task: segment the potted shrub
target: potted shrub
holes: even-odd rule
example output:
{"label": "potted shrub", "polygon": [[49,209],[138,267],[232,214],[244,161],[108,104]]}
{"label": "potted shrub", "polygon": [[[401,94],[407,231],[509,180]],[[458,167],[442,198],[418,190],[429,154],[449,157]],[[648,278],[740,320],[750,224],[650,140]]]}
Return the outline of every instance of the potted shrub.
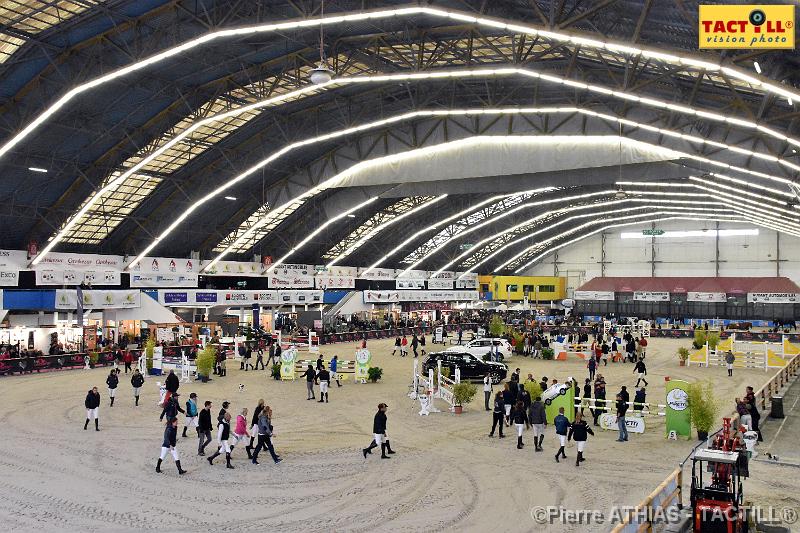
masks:
{"label": "potted shrub", "polygon": [[505,331],[505,325],[502,318],[497,314],[493,314],[489,324],[489,333],[491,337],[500,337]]}
{"label": "potted shrub", "polygon": [[545,360],[553,360],[554,358],[554,351],[553,349],[548,347],[549,348],[546,348],[542,349],[542,358]]}
{"label": "potted shrub", "polygon": [[96,351],[91,351],[90,353],[89,351],[90,364],[90,368],[95,368],[99,360],[99,353]]}
{"label": "potted shrub", "polygon": [[679,358],[679,366],[685,366],[689,356],[689,351],[688,349],[684,347],[680,347],[678,350],[677,354]]}
{"label": "potted shrub", "polygon": [[688,386],[687,391],[691,424],[696,428],[699,440],[707,440],[709,432],[718,418],[720,408],[719,403],[714,395],[713,386],[710,381],[692,383]]}
{"label": "potted shrub", "polygon": [[523,386],[530,395],[532,401],[541,396],[543,392],[539,383],[537,382],[527,381],[523,383]]}
{"label": "potted shrub", "polygon": [[[450,368],[449,367],[445,367],[443,366],[441,370],[441,374],[445,377],[449,379],[451,374],[450,372]],[[434,391],[438,390],[439,382],[439,374],[438,372],[434,372]]]}
{"label": "potted shrub", "polygon": [[707,340],[707,332],[701,329],[696,329],[694,332],[694,336],[693,345],[694,349],[701,349],[705,344]]}
{"label": "potted shrub", "polygon": [[720,340],[720,335],[715,332],[710,332],[712,333],[707,333],[706,338],[707,342],[709,346],[709,349],[714,350],[717,346]]}
{"label": "potted shrub", "polygon": [[153,363],[154,349],[156,344],[154,338],[148,338],[145,344],[146,367],[149,375],[156,375],[156,371],[154,371],[153,367]]}
{"label": "potted shrub", "polygon": [[383,370],[378,367],[370,367],[368,370],[368,378],[372,383],[376,383],[380,378],[381,380]]}
{"label": "potted shrub", "polygon": [[457,414],[461,414],[463,410],[463,405],[470,403],[473,399],[477,392],[477,386],[469,382],[461,382],[454,385],[453,391],[454,411]]}
{"label": "potted shrub", "polygon": [[281,365],[282,364],[276,363],[272,365],[271,370],[271,376],[276,380],[280,380],[281,378]]}
{"label": "potted shrub", "polygon": [[216,349],[209,344],[197,354],[196,361],[197,374],[204,383],[208,381],[213,370],[214,365],[216,361]]}

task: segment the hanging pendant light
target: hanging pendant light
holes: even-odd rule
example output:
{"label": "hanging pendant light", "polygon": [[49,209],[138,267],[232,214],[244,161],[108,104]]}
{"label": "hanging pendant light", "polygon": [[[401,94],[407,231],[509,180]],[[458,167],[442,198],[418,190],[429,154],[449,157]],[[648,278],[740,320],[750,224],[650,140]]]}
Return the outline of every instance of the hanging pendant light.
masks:
{"label": "hanging pendant light", "polygon": [[[329,67],[324,55],[324,35],[323,24],[320,22],[320,35],[319,42],[320,60],[317,66],[309,72],[309,79],[313,84],[318,85],[330,82],[335,74],[335,72]],[[324,0],[321,1],[321,17],[324,17]]]}

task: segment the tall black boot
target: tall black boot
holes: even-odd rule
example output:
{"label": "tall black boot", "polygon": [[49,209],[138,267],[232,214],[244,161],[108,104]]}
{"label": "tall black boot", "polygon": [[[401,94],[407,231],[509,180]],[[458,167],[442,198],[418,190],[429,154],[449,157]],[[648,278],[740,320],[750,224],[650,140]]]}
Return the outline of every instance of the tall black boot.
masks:
{"label": "tall black boot", "polygon": [[88,426],[90,420],[87,418],[85,422],[84,429],[85,430],[87,430]]}
{"label": "tall black boot", "polygon": [[387,444],[383,443],[381,445],[382,456],[381,454],[381,459],[389,459],[391,458],[387,455],[386,454],[386,445]]}
{"label": "tall black boot", "polygon": [[213,461],[216,457],[220,455],[220,454],[219,450],[214,453],[214,454],[207,458],[207,462],[208,461],[210,465],[213,465]]}
{"label": "tall black boot", "polygon": [[230,453],[226,453],[226,468],[230,469],[234,469],[234,468],[231,464],[231,455]]}
{"label": "tall black boot", "polygon": [[371,454],[372,452],[371,450],[377,446],[376,442],[373,440],[369,446],[370,447],[362,449],[363,454],[365,459],[366,459],[367,454]]}
{"label": "tall black boot", "polygon": [[563,446],[559,448],[559,449],[555,456],[555,460],[558,462],[560,462],[559,458],[562,453],[563,453],[564,448]]}
{"label": "tall black boot", "polygon": [[389,454],[395,454],[396,452],[391,449],[390,443],[388,439],[385,442],[388,455]]}
{"label": "tall black boot", "polygon": [[240,364],[240,370],[244,370],[245,368],[245,364],[243,359]]}
{"label": "tall black boot", "polygon": [[110,400],[110,407],[113,407],[114,403],[115,397],[111,397]]}
{"label": "tall black boot", "polygon": [[544,435],[541,435],[540,434],[538,443],[539,447],[539,451],[543,451],[542,443],[543,444]]}
{"label": "tall black boot", "polygon": [[565,449],[562,445],[560,448],[561,457],[566,459],[567,457],[564,451]]}
{"label": "tall black boot", "polygon": [[253,456],[251,451],[252,449],[252,447],[248,445],[248,446],[245,447],[246,452],[248,456],[248,459],[253,459]]}
{"label": "tall black boot", "polygon": [[139,402],[139,396],[136,396],[135,399],[135,406],[138,406]]}
{"label": "tall black boot", "polygon": [[184,426],[182,434],[183,439],[187,437],[186,431],[187,433],[187,426]]}
{"label": "tall black boot", "polygon": [[159,458],[157,462],[156,471],[158,473],[162,473],[160,467],[162,463],[162,459]]}
{"label": "tall black boot", "polygon": [[96,431],[99,431],[99,419],[97,418],[95,418],[94,421]]}
{"label": "tall black boot", "polygon": [[522,449],[523,447],[522,438],[523,437],[519,436],[518,437],[517,449]]}
{"label": "tall black boot", "polygon": [[579,466],[581,461],[583,460],[582,457],[582,452],[577,452],[576,462],[575,465],[578,466]]}
{"label": "tall black boot", "polygon": [[325,403],[329,403],[329,393],[326,392],[325,395]]}
{"label": "tall black boot", "polygon": [[179,475],[185,474],[186,472],[186,471],[182,469],[181,465],[180,460],[177,460],[176,463],[177,468],[179,473]]}

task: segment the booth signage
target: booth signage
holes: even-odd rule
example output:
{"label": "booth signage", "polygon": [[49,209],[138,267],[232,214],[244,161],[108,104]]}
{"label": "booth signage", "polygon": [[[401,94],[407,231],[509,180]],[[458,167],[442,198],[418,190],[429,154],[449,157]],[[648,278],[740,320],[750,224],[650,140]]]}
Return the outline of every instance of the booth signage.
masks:
{"label": "booth signage", "polygon": [[687,302],[697,302],[720,303],[725,303],[727,300],[726,293],[722,292],[695,292],[691,291],[687,293]]}
{"label": "booth signage", "polygon": [[188,293],[184,292],[164,292],[164,304],[179,303],[188,303]]}
{"label": "booth signage", "polygon": [[197,287],[199,282],[198,274],[138,274],[132,273],[130,276],[130,286],[138,288],[175,287]]}
{"label": "booth signage", "polygon": [[615,293],[612,291],[591,291],[577,290],[573,292],[573,298],[576,300],[605,301],[613,301],[615,298]]}
{"label": "booth signage", "polygon": [[[81,303],[84,309],[105,309],[138,308],[141,304],[141,292],[137,290],[81,290]],[[78,290],[72,289],[57,289],[56,294],[55,309],[78,309]]]}
{"label": "booth signage", "polygon": [[[635,433],[645,433],[645,419],[639,416],[625,416],[625,424],[627,431]],[[609,413],[604,413],[599,418],[599,422],[602,429],[607,430],[618,430],[618,418],[616,415]]]}
{"label": "booth signage", "polygon": [[640,291],[635,291],[633,297],[634,301],[669,301],[670,297],[670,292],[662,292]]}
{"label": "booth signage", "polygon": [[666,435],[669,435],[673,430],[676,434],[687,438],[691,436],[690,412],[688,402],[688,382],[681,380],[670,380],[666,382]]}
{"label": "booth signage", "polygon": [[800,300],[797,293],[747,293],[747,299],[748,303],[758,303],[781,304],[792,304],[796,303]]}

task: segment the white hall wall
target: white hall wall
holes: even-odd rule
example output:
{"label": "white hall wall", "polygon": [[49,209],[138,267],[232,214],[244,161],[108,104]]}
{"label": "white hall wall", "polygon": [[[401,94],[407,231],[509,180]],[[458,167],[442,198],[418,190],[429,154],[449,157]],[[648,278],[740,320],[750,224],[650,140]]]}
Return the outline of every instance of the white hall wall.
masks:
{"label": "white hall wall", "polygon": [[[652,223],[615,228],[591,236],[548,255],[526,271],[525,275],[556,275],[569,277],[568,291],[595,277],[604,276],[652,276],[651,257],[655,254],[655,276],[704,276],[713,277],[717,275],[716,238],[712,237],[621,239],[621,232],[640,232],[645,229],[652,229]],[[719,229],[758,229],[760,235],[719,237],[719,276],[785,276],[800,284],[800,238],[750,225],[720,222]],[[657,222],[656,227],[667,231],[717,229],[717,222],[693,221]],[[605,271],[602,267],[603,248],[605,248]]]}

